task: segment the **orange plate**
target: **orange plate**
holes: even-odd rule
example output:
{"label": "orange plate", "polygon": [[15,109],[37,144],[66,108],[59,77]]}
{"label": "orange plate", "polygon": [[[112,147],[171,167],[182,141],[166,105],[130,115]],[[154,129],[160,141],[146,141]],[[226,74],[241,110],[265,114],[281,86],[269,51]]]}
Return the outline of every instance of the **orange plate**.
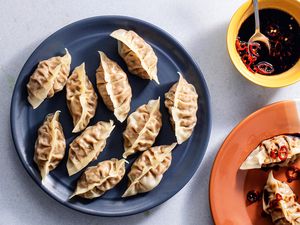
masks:
{"label": "orange plate", "polygon": [[[264,140],[280,134],[287,134],[300,133],[300,101],[289,100],[276,103],[267,106],[253,113],[236,126],[228,136],[221,147],[213,165],[210,181],[210,205],[213,218],[216,225],[249,225],[253,224],[258,225],[272,225],[271,218],[262,216],[262,202],[260,201],[249,205],[246,201],[247,192],[251,190],[262,190],[265,184],[268,173],[259,169],[244,171],[239,170],[240,166],[253,149],[254,150],[260,142]],[[286,181],[285,173],[286,168],[282,168],[273,174],[278,180]],[[300,193],[300,181],[295,181],[289,184],[298,196]]]}

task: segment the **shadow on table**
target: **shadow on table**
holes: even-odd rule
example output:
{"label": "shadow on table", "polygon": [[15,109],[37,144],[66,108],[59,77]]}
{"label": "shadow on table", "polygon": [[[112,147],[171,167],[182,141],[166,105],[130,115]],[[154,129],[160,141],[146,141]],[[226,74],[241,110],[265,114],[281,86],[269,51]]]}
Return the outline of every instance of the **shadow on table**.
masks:
{"label": "shadow on table", "polygon": [[[193,221],[201,221],[206,224],[208,223],[213,224],[210,211],[209,202],[209,179],[214,159],[221,145],[223,140],[228,134],[215,134],[214,131],[229,130],[236,124],[253,112],[265,105],[270,103],[270,99],[275,95],[278,89],[265,88],[254,84],[242,77],[231,62],[227,52],[226,41],[227,24],[220,24],[204,34],[200,33],[194,35],[188,44],[187,48],[197,61],[206,80],[210,91],[211,98],[213,127],[211,137],[214,141],[210,141],[205,157],[200,167],[192,181],[189,188],[192,189],[188,193],[185,204],[187,216],[194,217]],[[195,204],[188,204],[191,200]],[[218,137],[218,141],[215,141]]]}
{"label": "shadow on table", "polygon": [[[23,204],[27,207],[26,201],[29,201],[34,208],[29,210],[35,210],[35,215],[41,215],[38,219],[45,218],[53,224],[97,224],[114,225],[118,224],[127,225],[138,224],[143,220],[153,216],[156,211],[159,210],[159,207],[136,215],[126,217],[114,218],[109,218],[87,215],[65,207],[50,197],[40,189],[26,172],[21,163],[16,152],[11,135],[9,116],[10,109],[10,101],[13,90],[14,84],[19,73],[16,68],[15,74],[6,74],[2,69],[3,76],[0,76],[0,83],[7,83],[9,93],[2,97],[1,95],[0,103],[9,103],[4,105],[6,108],[4,118],[8,118],[6,124],[3,124],[1,130],[3,141],[8,147],[7,152],[7,160],[4,162],[0,161],[10,169],[11,179],[6,179],[3,185],[5,190],[16,190],[16,195],[20,196],[19,203],[11,203],[9,208],[5,209],[7,213],[12,213],[11,211],[15,204]],[[6,66],[15,65],[19,66],[19,70],[21,70],[22,66],[25,62],[24,56],[28,57],[37,45],[36,43],[25,48],[23,54],[17,55],[8,62]],[[28,210],[24,208],[24,212],[21,210],[20,214],[27,215],[29,218],[23,218],[22,221],[32,220],[30,213],[26,213]],[[2,196],[8,201],[15,199],[8,195],[9,196]]]}
{"label": "shadow on table", "polygon": [[212,103],[213,120],[216,120],[214,124],[224,126],[224,123],[232,124],[233,120],[235,124],[251,113],[269,103],[272,98],[279,89],[261,87],[245,79],[237,70],[231,62],[229,55],[227,51],[226,42],[227,24],[221,24],[218,26],[212,27],[206,34],[200,33],[194,35],[187,45],[188,50],[195,59],[199,65],[207,82],[210,92]]}
{"label": "shadow on table", "polygon": [[[217,152],[221,145],[223,140],[220,140],[219,142],[209,149],[200,167],[194,177],[189,186],[189,190],[186,198],[185,199],[185,213],[186,213],[185,217],[191,218],[191,221],[201,221],[205,224],[214,224],[211,216],[209,200],[209,180],[213,162]],[[194,204],[190,204],[191,201]]]}
{"label": "shadow on table", "polygon": [[[101,220],[101,224],[110,225],[120,224],[125,225],[139,224],[142,220],[152,216],[160,207],[135,215],[126,217],[116,218],[112,218],[98,217],[84,214],[68,208],[63,206],[59,203],[54,200],[45,193],[39,188],[25,171],[20,161],[14,148],[13,142],[11,137],[7,138],[10,151],[9,156],[12,165],[14,165],[14,170],[13,174],[18,178],[18,186],[22,188],[22,193],[26,195],[26,199],[30,200],[32,205],[34,205],[34,210],[39,212],[34,213],[42,216],[40,217],[46,216],[48,221],[57,222],[54,224],[98,224]],[[10,134],[10,129],[5,132]]]}
{"label": "shadow on table", "polygon": [[[198,62],[204,75],[209,87],[212,100],[213,121],[214,127],[223,126],[227,123],[231,125],[233,121],[236,123],[255,110],[266,104],[272,96],[276,93],[276,89],[266,89],[250,83],[240,75],[231,63],[226,48],[226,34],[227,24],[222,24],[221,26],[213,28],[209,33],[204,34],[194,35],[186,47]],[[137,224],[149,217],[153,216],[159,210],[159,206],[147,212],[133,216],[120,218],[101,218],[93,216],[85,215],[65,207],[53,200],[39,189],[25,171],[20,162],[14,148],[10,133],[9,119],[7,119],[7,130],[3,130],[4,138],[8,142],[9,150],[8,157],[12,166],[14,178],[14,182],[23,190],[18,193],[23,193],[30,202],[35,206],[34,210],[38,210],[40,215],[57,224],[95,224],[101,222],[101,224],[110,225],[120,224],[125,225]],[[208,197],[208,182],[212,164],[215,154],[219,147],[220,142],[212,148],[208,146],[208,151],[213,153],[206,157],[191,184],[191,192],[188,193],[187,199],[193,201],[197,201],[197,205],[186,202],[185,207],[189,215],[201,218],[208,217],[206,221],[210,221],[210,215]],[[20,54],[16,56],[8,63],[12,65],[22,65],[25,61]],[[14,83],[13,80],[7,82],[7,77],[0,75],[0,82]],[[24,50],[31,52],[34,48],[30,47]],[[7,107],[7,118],[9,118],[9,105]],[[9,181],[7,181],[7,188],[10,187]],[[4,97],[9,99],[11,94]],[[193,205],[193,209],[188,207]],[[16,78],[12,75],[12,79]],[[206,210],[201,212],[204,208]]]}

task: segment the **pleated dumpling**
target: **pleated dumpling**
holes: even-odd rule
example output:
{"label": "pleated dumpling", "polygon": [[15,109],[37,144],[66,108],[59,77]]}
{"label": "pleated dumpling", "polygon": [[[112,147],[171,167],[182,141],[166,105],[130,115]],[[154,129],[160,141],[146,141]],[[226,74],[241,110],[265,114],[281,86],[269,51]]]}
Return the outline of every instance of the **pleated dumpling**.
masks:
{"label": "pleated dumpling", "polygon": [[179,72],[180,77],[178,82],[174,84],[171,88],[165,95],[165,105],[169,112],[170,116],[170,120],[173,127],[175,131],[175,134],[178,144],[180,144],[187,140],[191,135],[197,122],[197,118],[196,114],[198,109],[198,101],[197,103],[198,96],[196,91],[193,85],[188,83]]}
{"label": "pleated dumpling", "polygon": [[135,195],[139,193],[149,192],[157,186],[160,182],[162,178],[164,173],[167,171],[171,164],[172,156],[171,152],[176,147],[176,142],[171,145],[165,145],[153,147],[142,153],[138,158],[133,164],[129,173],[128,174],[129,182],[128,187],[122,197],[127,197]]}
{"label": "pleated dumpling", "polygon": [[67,105],[71,114],[73,121],[74,126],[73,133],[78,132],[86,128],[91,118],[93,118],[95,114],[97,105],[97,95],[95,91],[91,82],[86,74],[85,68],[85,64],[83,62],[80,66],[76,67],[71,75],[68,79],[66,87],[67,92],[66,96],[67,100]]}
{"label": "pleated dumpling", "polygon": [[123,29],[118,29],[111,33],[110,36],[118,40],[118,49],[119,55],[123,58],[127,65],[129,71],[134,74],[144,79],[155,80],[159,85],[159,81],[157,75],[157,65],[158,59],[154,51],[150,45],[142,38],[138,34],[131,30],[128,31]]}
{"label": "pleated dumpling", "polygon": [[97,87],[100,94],[104,102],[108,109],[114,112],[114,114],[119,121],[122,122],[125,120],[130,110],[130,106],[132,95],[131,87],[130,87],[126,73],[124,72],[118,64],[107,57],[103,52],[99,52],[101,61],[96,73]]}
{"label": "pleated dumpling", "polygon": [[125,152],[123,153],[123,157],[126,158],[130,155],[140,151],[144,151],[151,147],[154,143],[157,136],[158,135],[162,125],[162,117],[160,111],[160,97],[156,100],[151,100],[147,103],[137,108],[136,111],[129,115],[127,119],[127,127],[123,133],[124,143],[124,148]]}
{"label": "pleated dumpling", "polygon": [[86,166],[92,161],[97,159],[98,156],[103,150],[106,145],[106,140],[110,135],[115,126],[114,125],[112,120],[108,122],[101,121],[92,126],[90,126],[84,130],[85,131],[71,142],[69,149],[69,154],[67,164],[67,168],[69,176],[70,176],[78,172]]}
{"label": "pleated dumpling", "polygon": [[38,136],[35,145],[34,161],[38,166],[42,179],[43,180],[49,172],[57,167],[57,166],[63,158],[65,153],[66,143],[62,127],[59,121],[59,111],[55,111],[57,112],[47,115],[42,125],[38,130]]}
{"label": "pleated dumpling", "polygon": [[84,198],[91,199],[99,197],[109,190],[113,188],[121,181],[124,176],[125,172],[125,160],[123,159],[120,160],[113,158],[110,160],[103,161],[94,166],[87,168],[83,174],[78,181],[77,184],[76,190],[70,198],[75,196],[79,196]]}
{"label": "pleated dumpling", "polygon": [[263,200],[263,209],[266,213],[270,215],[274,224],[279,225],[300,225],[300,204],[296,201],[297,197],[295,193],[292,190],[287,183],[278,180],[274,178],[272,170],[269,174],[267,182],[264,188],[262,200]]}
{"label": "pleated dumpling", "polygon": [[71,56],[66,48],[66,54],[63,56],[58,56],[47,59],[40,62],[39,63],[36,69],[31,76],[29,81],[27,85],[28,96],[28,100],[34,109],[38,107],[46,98],[50,98],[57,92],[61,91],[64,87],[67,81],[70,72]]}
{"label": "pleated dumpling", "polygon": [[263,141],[251,152],[251,153],[246,159],[241,166],[240,169],[244,170],[261,168],[264,167],[272,167],[276,165],[283,167],[288,166],[294,162],[300,155],[300,139],[298,136],[290,135],[279,135]]}

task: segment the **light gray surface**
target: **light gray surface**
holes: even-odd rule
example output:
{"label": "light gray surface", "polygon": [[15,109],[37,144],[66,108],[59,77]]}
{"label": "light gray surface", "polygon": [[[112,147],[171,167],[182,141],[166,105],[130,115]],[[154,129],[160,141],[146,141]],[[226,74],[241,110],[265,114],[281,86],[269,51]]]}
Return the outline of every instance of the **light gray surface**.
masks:
{"label": "light gray surface", "polygon": [[[299,88],[300,83],[281,89],[266,89],[252,84],[239,75],[231,63],[226,48],[226,30],[231,17],[235,10],[242,4],[242,0],[221,1],[217,0],[202,1],[188,0],[184,1],[176,0],[163,1],[159,0],[144,1],[140,0],[106,1],[102,0],[82,1],[61,0],[43,1],[28,0],[24,1],[12,0],[8,1],[0,0],[0,94],[0,215],[0,225],[9,224],[36,225],[60,224],[69,225],[89,224],[98,225],[130,225],[134,224],[151,225],[177,225],[213,224],[210,214],[208,196],[208,185],[210,172],[213,160],[223,140],[234,126],[247,115],[269,103],[290,98],[295,98],[300,95]],[[213,123],[212,136],[203,163],[189,183],[178,194],[162,205],[150,211],[133,216],[121,218],[101,218],[82,214],[67,208],[53,200],[38,188],[23,168],[18,158],[13,145],[10,133],[9,114],[10,101],[14,83],[22,67],[26,60],[39,43],[56,30],[72,22],[88,17],[100,15],[114,15],[133,16],[155,24],[170,33],[183,45],[199,64],[209,86],[212,101]]]}

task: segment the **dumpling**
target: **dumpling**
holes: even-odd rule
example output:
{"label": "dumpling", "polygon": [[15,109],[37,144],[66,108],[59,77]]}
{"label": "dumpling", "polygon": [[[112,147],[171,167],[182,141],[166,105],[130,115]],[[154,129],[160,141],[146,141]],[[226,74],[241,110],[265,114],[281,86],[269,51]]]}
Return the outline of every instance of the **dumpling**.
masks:
{"label": "dumpling", "polygon": [[71,198],[75,196],[79,196],[84,198],[91,199],[98,197],[102,195],[107,191],[113,188],[121,181],[125,174],[125,160],[123,159],[120,160],[113,158],[110,160],[103,161],[94,166],[87,168],[83,174],[78,181],[76,189],[74,193],[69,197]]}
{"label": "dumpling", "polygon": [[101,121],[92,126],[90,126],[84,130],[84,132],[73,140],[71,144],[70,143],[69,154],[67,164],[67,168],[69,176],[73,175],[82,169],[86,166],[92,161],[97,159],[98,155],[102,152],[106,144],[106,140],[110,135],[115,126],[114,125],[112,120],[108,122]]}
{"label": "dumpling", "polygon": [[296,201],[297,197],[289,186],[289,185],[274,178],[272,170],[269,174],[267,182],[264,188],[263,197],[263,209],[266,213],[270,215],[274,224],[279,225],[300,225],[300,205]]}
{"label": "dumpling", "polygon": [[35,145],[34,161],[38,166],[43,181],[47,174],[51,171],[57,167],[57,166],[63,158],[65,153],[66,143],[62,127],[59,121],[59,115],[60,111],[55,111],[57,112],[47,115],[42,125],[38,130],[38,136]]}
{"label": "dumpling", "polygon": [[144,79],[155,80],[159,85],[159,81],[157,75],[157,65],[158,59],[154,51],[150,45],[146,43],[144,39],[139,36],[138,34],[131,30],[128,31],[123,29],[118,29],[111,33],[110,36],[118,40],[118,49],[119,55],[123,58],[127,65],[129,71],[134,74]]}
{"label": "dumpling", "polygon": [[276,165],[283,167],[288,165],[292,163],[296,160],[300,153],[300,138],[296,136],[290,135],[280,135],[269,139],[265,140],[259,144],[257,148],[251,152],[251,153],[243,163],[240,168],[241,170],[254,169],[264,167],[272,167]]}
{"label": "dumpling", "polygon": [[99,52],[101,62],[99,67],[96,72],[97,86],[99,92],[104,102],[108,109],[114,112],[114,114],[119,121],[122,122],[125,120],[130,110],[130,106],[132,95],[131,87],[130,87],[126,73],[124,72],[118,64],[107,57],[103,52]]}
{"label": "dumpling", "polygon": [[138,158],[133,164],[129,173],[128,172],[129,183],[128,187],[122,197],[127,197],[135,195],[139,193],[149,192],[157,186],[160,182],[163,177],[163,174],[167,171],[171,164],[172,156],[171,152],[176,147],[176,142],[171,145],[165,145],[153,147],[146,151],[141,154]]}
{"label": "dumpling", "polygon": [[90,121],[90,119],[94,117],[96,111],[97,103],[97,95],[95,91],[91,82],[86,74],[85,68],[85,64],[83,62],[81,65],[75,68],[72,74],[68,79],[66,87],[67,93],[66,91],[67,105],[72,116],[74,126],[73,133],[81,131],[86,128]]}
{"label": "dumpling", "polygon": [[50,98],[57,92],[61,91],[64,87],[67,81],[70,72],[71,56],[66,48],[66,54],[63,56],[58,56],[47,59],[40,62],[39,63],[36,70],[33,72],[27,85],[28,96],[28,100],[34,109],[38,107],[46,98]]}
{"label": "dumpling", "polygon": [[128,116],[127,121],[127,127],[123,133],[124,143],[124,148],[125,152],[123,153],[123,157],[126,158],[130,155],[140,151],[144,151],[151,147],[154,143],[157,136],[158,135],[162,125],[162,117],[160,111],[160,97],[156,100],[150,100],[148,103],[141,106],[136,109],[137,110]]}
{"label": "dumpling", "polygon": [[196,114],[198,109],[198,100],[197,102],[198,97],[197,93],[193,85],[188,83],[178,71],[179,77],[179,81],[173,85],[167,93],[165,93],[165,105],[169,112],[170,116],[170,120],[173,127],[175,131],[175,134],[178,144],[180,144],[187,140],[191,135],[197,122],[197,118]]}

